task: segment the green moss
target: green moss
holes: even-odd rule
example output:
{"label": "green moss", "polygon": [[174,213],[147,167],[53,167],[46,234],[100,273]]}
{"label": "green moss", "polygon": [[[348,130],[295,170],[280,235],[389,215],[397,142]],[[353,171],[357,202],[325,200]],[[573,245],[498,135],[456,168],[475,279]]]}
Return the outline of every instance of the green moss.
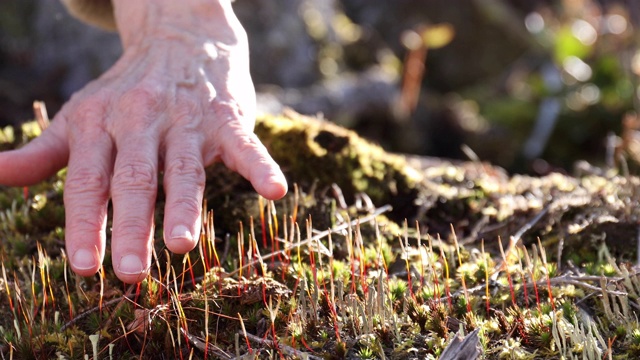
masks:
{"label": "green moss", "polygon": [[360,137],[354,132],[329,122],[307,117],[291,112],[286,112],[279,116],[263,116],[258,118],[255,131],[288,177],[290,182],[298,183],[304,188],[309,188],[316,180],[319,187],[328,187],[335,183],[339,186],[348,200],[352,200],[357,193],[366,193],[376,205],[390,204],[405,208],[407,198],[413,199],[417,197],[418,187],[423,178],[421,174],[408,165],[404,157],[386,152],[380,147]]}

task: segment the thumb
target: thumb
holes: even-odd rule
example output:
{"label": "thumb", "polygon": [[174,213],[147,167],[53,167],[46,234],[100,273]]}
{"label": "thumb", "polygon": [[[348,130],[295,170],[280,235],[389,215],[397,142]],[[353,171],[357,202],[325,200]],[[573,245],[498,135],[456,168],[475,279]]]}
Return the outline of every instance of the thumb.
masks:
{"label": "thumb", "polygon": [[18,149],[4,152],[0,152],[0,184],[11,186],[25,186],[35,184],[51,176],[67,164],[69,153],[69,149],[66,132],[66,123],[64,117],[58,115],[56,120],[52,121],[50,126],[38,137],[33,140],[23,147]]}

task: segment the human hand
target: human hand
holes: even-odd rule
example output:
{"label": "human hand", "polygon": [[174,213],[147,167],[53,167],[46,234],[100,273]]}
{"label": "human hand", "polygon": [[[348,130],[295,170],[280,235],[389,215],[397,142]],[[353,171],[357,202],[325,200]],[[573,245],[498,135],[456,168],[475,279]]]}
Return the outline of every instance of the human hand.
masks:
{"label": "human hand", "polygon": [[247,40],[244,31],[234,15],[228,1],[188,0],[180,3],[172,0],[144,1],[114,0],[115,14],[125,51],[117,63],[99,78],[74,95],[55,117],[50,126],[43,134],[21,149],[0,153],[0,183],[17,186],[38,183],[68,164],[64,196],[66,212],[66,247],[72,269],[83,277],[95,274],[104,259],[108,202],[111,197],[113,207],[112,256],[115,273],[123,282],[132,283],[143,280],[150,266],[154,227],[154,211],[158,182],[158,173],[162,171],[166,200],[164,220],[164,241],[169,250],[182,254],[194,248],[200,231],[202,198],[205,184],[205,166],[219,160],[248,179],[259,193],[268,199],[278,199],[286,193],[287,185],[282,172],[252,131],[255,119],[255,94],[249,73]]}

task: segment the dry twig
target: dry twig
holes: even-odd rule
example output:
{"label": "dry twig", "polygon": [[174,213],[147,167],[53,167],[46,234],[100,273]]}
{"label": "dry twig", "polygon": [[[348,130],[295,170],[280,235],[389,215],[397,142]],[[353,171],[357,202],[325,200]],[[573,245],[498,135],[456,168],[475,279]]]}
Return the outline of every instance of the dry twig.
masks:
{"label": "dry twig", "polygon": [[[322,360],[322,358],[317,356],[311,355],[286,345],[279,343],[277,345],[278,349],[279,349],[287,355],[292,356],[296,358],[305,358],[311,360]],[[271,340],[264,339],[249,333],[238,332],[239,335],[245,337],[251,341],[258,343],[264,346],[272,347],[276,344]]]}

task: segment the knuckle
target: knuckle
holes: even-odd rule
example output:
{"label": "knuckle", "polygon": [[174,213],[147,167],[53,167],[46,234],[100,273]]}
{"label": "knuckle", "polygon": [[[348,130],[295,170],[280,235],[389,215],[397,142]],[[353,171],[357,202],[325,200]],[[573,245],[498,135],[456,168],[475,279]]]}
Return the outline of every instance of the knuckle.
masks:
{"label": "knuckle", "polygon": [[248,158],[252,159],[260,150],[261,144],[254,133],[240,135],[235,138],[234,146],[230,150],[237,152],[240,158]]}
{"label": "knuckle", "polygon": [[199,157],[194,154],[184,154],[172,160],[165,165],[165,181],[169,186],[175,182],[188,182],[199,187],[204,187],[206,176],[202,162]]}
{"label": "knuckle", "polygon": [[179,212],[181,217],[187,216],[188,217],[198,217],[201,212],[201,201],[197,197],[189,196],[181,196],[172,200],[171,204],[166,204],[170,207],[170,211]]}
{"label": "knuckle", "polygon": [[87,208],[78,208],[74,217],[74,214],[68,213],[68,218],[66,221],[67,225],[66,232],[67,234],[78,233],[83,233],[83,236],[86,236],[86,233],[91,233],[97,231],[102,231],[104,227],[104,223],[96,216],[94,214],[95,209],[86,207]]}
{"label": "knuckle", "polygon": [[138,107],[151,110],[156,110],[162,102],[162,97],[161,92],[149,86],[140,85],[128,90],[123,93],[119,99],[119,106],[122,108],[127,110]]}
{"label": "knuckle", "polygon": [[111,182],[112,192],[117,193],[121,191],[127,192],[130,191],[151,192],[155,192],[157,187],[157,174],[156,167],[151,163],[143,161],[130,161],[128,163],[116,168]]}
{"label": "knuckle", "polygon": [[203,116],[203,109],[197,102],[190,99],[180,99],[172,108],[172,113],[177,125],[188,125],[193,124],[195,119],[201,119]]}
{"label": "knuckle", "polygon": [[238,127],[242,128],[246,131],[252,131],[255,123],[255,116],[250,116],[252,112],[247,112],[247,106],[243,107],[235,100],[229,101],[213,101],[210,106],[210,110],[212,111],[216,118],[222,120],[222,123],[232,127]]}
{"label": "knuckle", "polygon": [[134,239],[139,240],[143,240],[149,237],[151,232],[151,225],[148,220],[133,216],[128,216],[120,221],[117,225],[114,226],[114,236],[121,238]]}
{"label": "knuckle", "polygon": [[152,124],[157,123],[158,115],[163,112],[167,102],[163,93],[159,90],[146,85],[140,85],[123,92],[118,98],[115,108],[115,112],[121,117],[131,118],[131,121],[124,123],[120,121],[117,130],[132,134],[139,134],[148,132]]}
{"label": "knuckle", "polygon": [[242,114],[242,109],[236,101],[227,99],[218,99],[211,102],[211,108],[216,114],[225,118],[233,118],[238,116]]}
{"label": "knuckle", "polygon": [[92,95],[86,96],[81,99],[76,98],[75,105],[70,108],[72,114],[69,118],[74,120],[74,126],[80,129],[92,129],[95,125],[95,119],[102,119],[107,111],[107,107],[104,98],[98,94],[94,94]]}
{"label": "knuckle", "polygon": [[101,193],[107,192],[109,185],[109,176],[97,167],[80,167],[82,168],[70,169],[65,184],[65,191],[64,189],[65,196],[79,195]]}

